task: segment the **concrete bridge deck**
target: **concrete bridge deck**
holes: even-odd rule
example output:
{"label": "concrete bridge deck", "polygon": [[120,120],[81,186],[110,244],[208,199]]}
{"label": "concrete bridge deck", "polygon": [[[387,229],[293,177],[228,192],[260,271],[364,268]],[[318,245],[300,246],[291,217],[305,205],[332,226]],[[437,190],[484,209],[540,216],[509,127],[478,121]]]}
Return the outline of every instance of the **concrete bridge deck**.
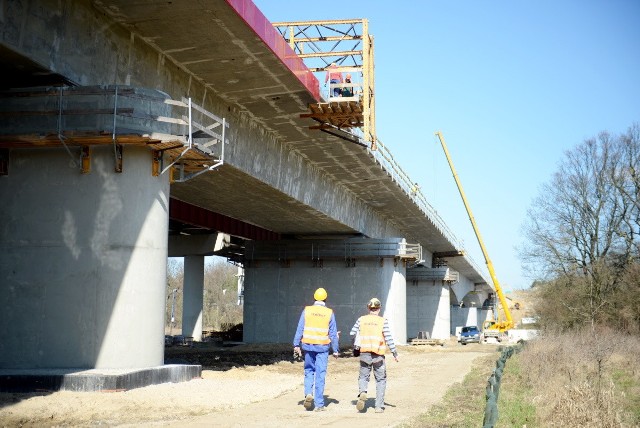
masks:
{"label": "concrete bridge deck", "polygon": [[[320,101],[319,83],[250,0],[224,0],[149,2],[71,0],[64,2],[41,0],[34,2],[4,2],[4,25],[0,35],[0,62],[8,77],[2,81],[2,89],[65,85],[75,86],[112,85],[160,90],[176,101],[188,97],[230,123],[223,166],[184,182],[166,184],[171,199],[287,239],[364,237],[379,238],[401,237],[410,244],[420,244],[427,265],[434,254],[453,255],[463,249],[432,208],[414,197],[385,147],[374,151],[366,144],[310,129],[314,121],[300,115],[308,111],[308,104]],[[32,196],[33,187],[16,187],[15,180],[26,175],[14,174],[24,165],[32,165],[23,174],[40,170],[28,143],[22,149],[0,124],[7,176],[0,177],[0,196],[16,201],[16,189],[31,198],[42,192],[51,194],[45,183]],[[467,284],[487,287],[482,271],[468,257],[447,257],[448,266],[458,272]],[[84,367],[100,366],[100,350],[113,343],[109,313],[98,327],[97,352]],[[131,272],[113,271],[115,288],[105,304],[115,308]],[[4,230],[0,240],[10,250],[30,224],[12,222],[22,228],[15,231]],[[128,267],[135,258],[137,242],[146,242],[146,228],[138,240],[122,247],[134,249],[119,263]],[[20,216],[31,207],[12,205],[12,212],[3,211],[2,221]],[[151,248],[155,263],[139,270],[161,268],[162,248]],[[150,206],[169,211],[170,203],[160,196],[147,202]],[[14,285],[20,282],[6,265],[0,273]],[[80,214],[84,209],[83,200],[75,200],[67,209]],[[101,269],[104,258],[91,259],[87,269]],[[136,168],[146,168],[142,153],[134,152]],[[126,204],[136,204],[136,189],[131,189]],[[137,207],[140,225],[146,216],[145,206]],[[162,196],[165,184],[148,181]],[[67,186],[79,186],[79,179],[71,173]],[[88,214],[106,221],[94,205]],[[155,302],[162,300],[155,288],[148,288]],[[45,278],[36,279],[33,290],[37,290]],[[192,218],[190,226],[205,228]],[[60,206],[59,218],[69,218]],[[16,251],[35,255],[22,246]],[[90,242],[91,251],[98,251],[94,241]],[[26,272],[27,262],[17,268]],[[157,351],[144,365],[157,358]],[[15,259],[3,258],[7,265]],[[114,214],[113,222],[123,220]],[[56,163],[64,162],[57,154]],[[125,350],[127,343],[116,346]],[[58,284],[69,278],[61,276]]]}

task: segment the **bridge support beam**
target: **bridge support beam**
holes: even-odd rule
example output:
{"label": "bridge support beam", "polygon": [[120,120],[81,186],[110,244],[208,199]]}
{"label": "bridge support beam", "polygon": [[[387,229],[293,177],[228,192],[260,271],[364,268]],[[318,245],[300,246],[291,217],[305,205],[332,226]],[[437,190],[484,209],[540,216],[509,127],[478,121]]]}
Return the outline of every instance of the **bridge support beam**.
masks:
{"label": "bridge support beam", "polygon": [[79,148],[25,149],[11,149],[10,154],[10,174],[0,178],[0,199],[4,207],[0,210],[0,307],[4,308],[0,325],[0,369],[138,369],[163,365],[164,354],[164,317],[169,197],[168,175],[152,176],[152,155],[147,148],[129,146],[122,151],[122,173],[115,173],[114,147],[103,145],[92,148],[91,172],[81,174]]}
{"label": "bridge support beam", "polygon": [[310,242],[292,241],[280,241],[276,244],[264,242],[252,242],[246,253],[254,256],[245,265],[244,292],[244,341],[252,343],[291,343],[301,312],[305,306],[312,304],[314,291],[319,287],[324,287],[328,293],[327,305],[335,311],[342,346],[351,344],[349,332],[358,317],[367,313],[366,303],[373,297],[379,297],[383,306],[383,314],[388,320],[396,344],[406,344],[407,339],[406,300],[406,268],[407,260],[401,257],[403,239],[364,239],[340,241],[331,240]]}

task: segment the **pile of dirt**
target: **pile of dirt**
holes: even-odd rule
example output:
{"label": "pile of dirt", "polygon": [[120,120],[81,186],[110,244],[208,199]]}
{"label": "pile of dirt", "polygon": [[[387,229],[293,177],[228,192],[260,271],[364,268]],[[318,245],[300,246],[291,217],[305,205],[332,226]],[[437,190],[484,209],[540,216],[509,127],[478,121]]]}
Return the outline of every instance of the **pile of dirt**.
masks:
{"label": "pile of dirt", "polygon": [[205,342],[201,343],[194,343],[191,347],[175,346],[165,348],[165,364],[197,364],[202,366],[203,370],[228,370],[235,367],[258,366],[274,364],[281,362],[294,362],[291,344],[237,344],[229,343],[221,345],[213,342]]}
{"label": "pile of dirt", "polygon": [[507,301],[509,304],[509,309],[516,328],[519,327],[521,319],[527,317],[532,317],[536,315],[534,304],[535,299],[532,290],[515,290],[505,294]]}

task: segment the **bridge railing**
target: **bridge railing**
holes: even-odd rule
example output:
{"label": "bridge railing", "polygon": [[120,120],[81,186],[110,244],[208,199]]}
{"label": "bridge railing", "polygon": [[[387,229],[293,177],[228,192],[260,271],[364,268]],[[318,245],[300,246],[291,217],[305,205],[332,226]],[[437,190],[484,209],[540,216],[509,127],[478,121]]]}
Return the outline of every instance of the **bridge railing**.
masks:
{"label": "bridge railing", "polygon": [[378,139],[377,146],[377,150],[371,150],[372,156],[384,167],[386,171],[390,173],[392,178],[407,194],[411,196],[419,207],[425,212],[435,225],[454,245],[458,249],[463,249],[463,244],[448,227],[444,221],[433,207],[428,202],[420,190],[413,188],[414,184],[406,173],[395,160],[388,148]]}
{"label": "bridge railing", "polygon": [[[158,121],[168,122],[182,129],[182,135],[186,135],[185,147],[181,154],[177,157],[164,169],[163,173],[170,168],[177,166],[179,174],[175,181],[186,181],[208,171],[212,170],[224,164],[224,149],[227,142],[225,134],[229,125],[225,118],[220,118],[197,104],[192,102],[191,98],[184,98],[180,101],[167,98],[165,103],[181,111],[180,117],[159,117]],[[194,147],[215,160],[211,165],[204,166],[198,171],[186,174],[179,161]],[[218,144],[220,148],[214,152],[213,148]]]}
{"label": "bridge railing", "polygon": [[[353,101],[360,102],[362,97],[362,83],[353,82],[351,83],[342,83],[328,84],[328,90],[326,86],[321,90],[321,94],[326,101],[330,102]],[[334,92],[335,88],[340,90],[340,94],[336,97]],[[345,90],[346,89],[350,91],[351,95],[347,96]]]}

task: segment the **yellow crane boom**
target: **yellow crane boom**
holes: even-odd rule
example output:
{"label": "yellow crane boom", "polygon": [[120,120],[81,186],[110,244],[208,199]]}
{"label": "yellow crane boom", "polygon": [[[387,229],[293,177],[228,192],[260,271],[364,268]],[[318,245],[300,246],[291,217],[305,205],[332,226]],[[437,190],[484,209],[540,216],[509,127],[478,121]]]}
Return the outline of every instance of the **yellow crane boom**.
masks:
{"label": "yellow crane boom", "polygon": [[484,328],[491,330],[497,330],[501,333],[513,327],[514,323],[505,298],[494,271],[493,265],[489,257],[467,200],[461,184],[453,164],[443,136],[441,132],[437,131],[436,133],[443,149],[452,173],[466,210],[470,220],[482,252],[497,295],[501,304],[506,319],[502,321],[498,310],[498,321]]}

